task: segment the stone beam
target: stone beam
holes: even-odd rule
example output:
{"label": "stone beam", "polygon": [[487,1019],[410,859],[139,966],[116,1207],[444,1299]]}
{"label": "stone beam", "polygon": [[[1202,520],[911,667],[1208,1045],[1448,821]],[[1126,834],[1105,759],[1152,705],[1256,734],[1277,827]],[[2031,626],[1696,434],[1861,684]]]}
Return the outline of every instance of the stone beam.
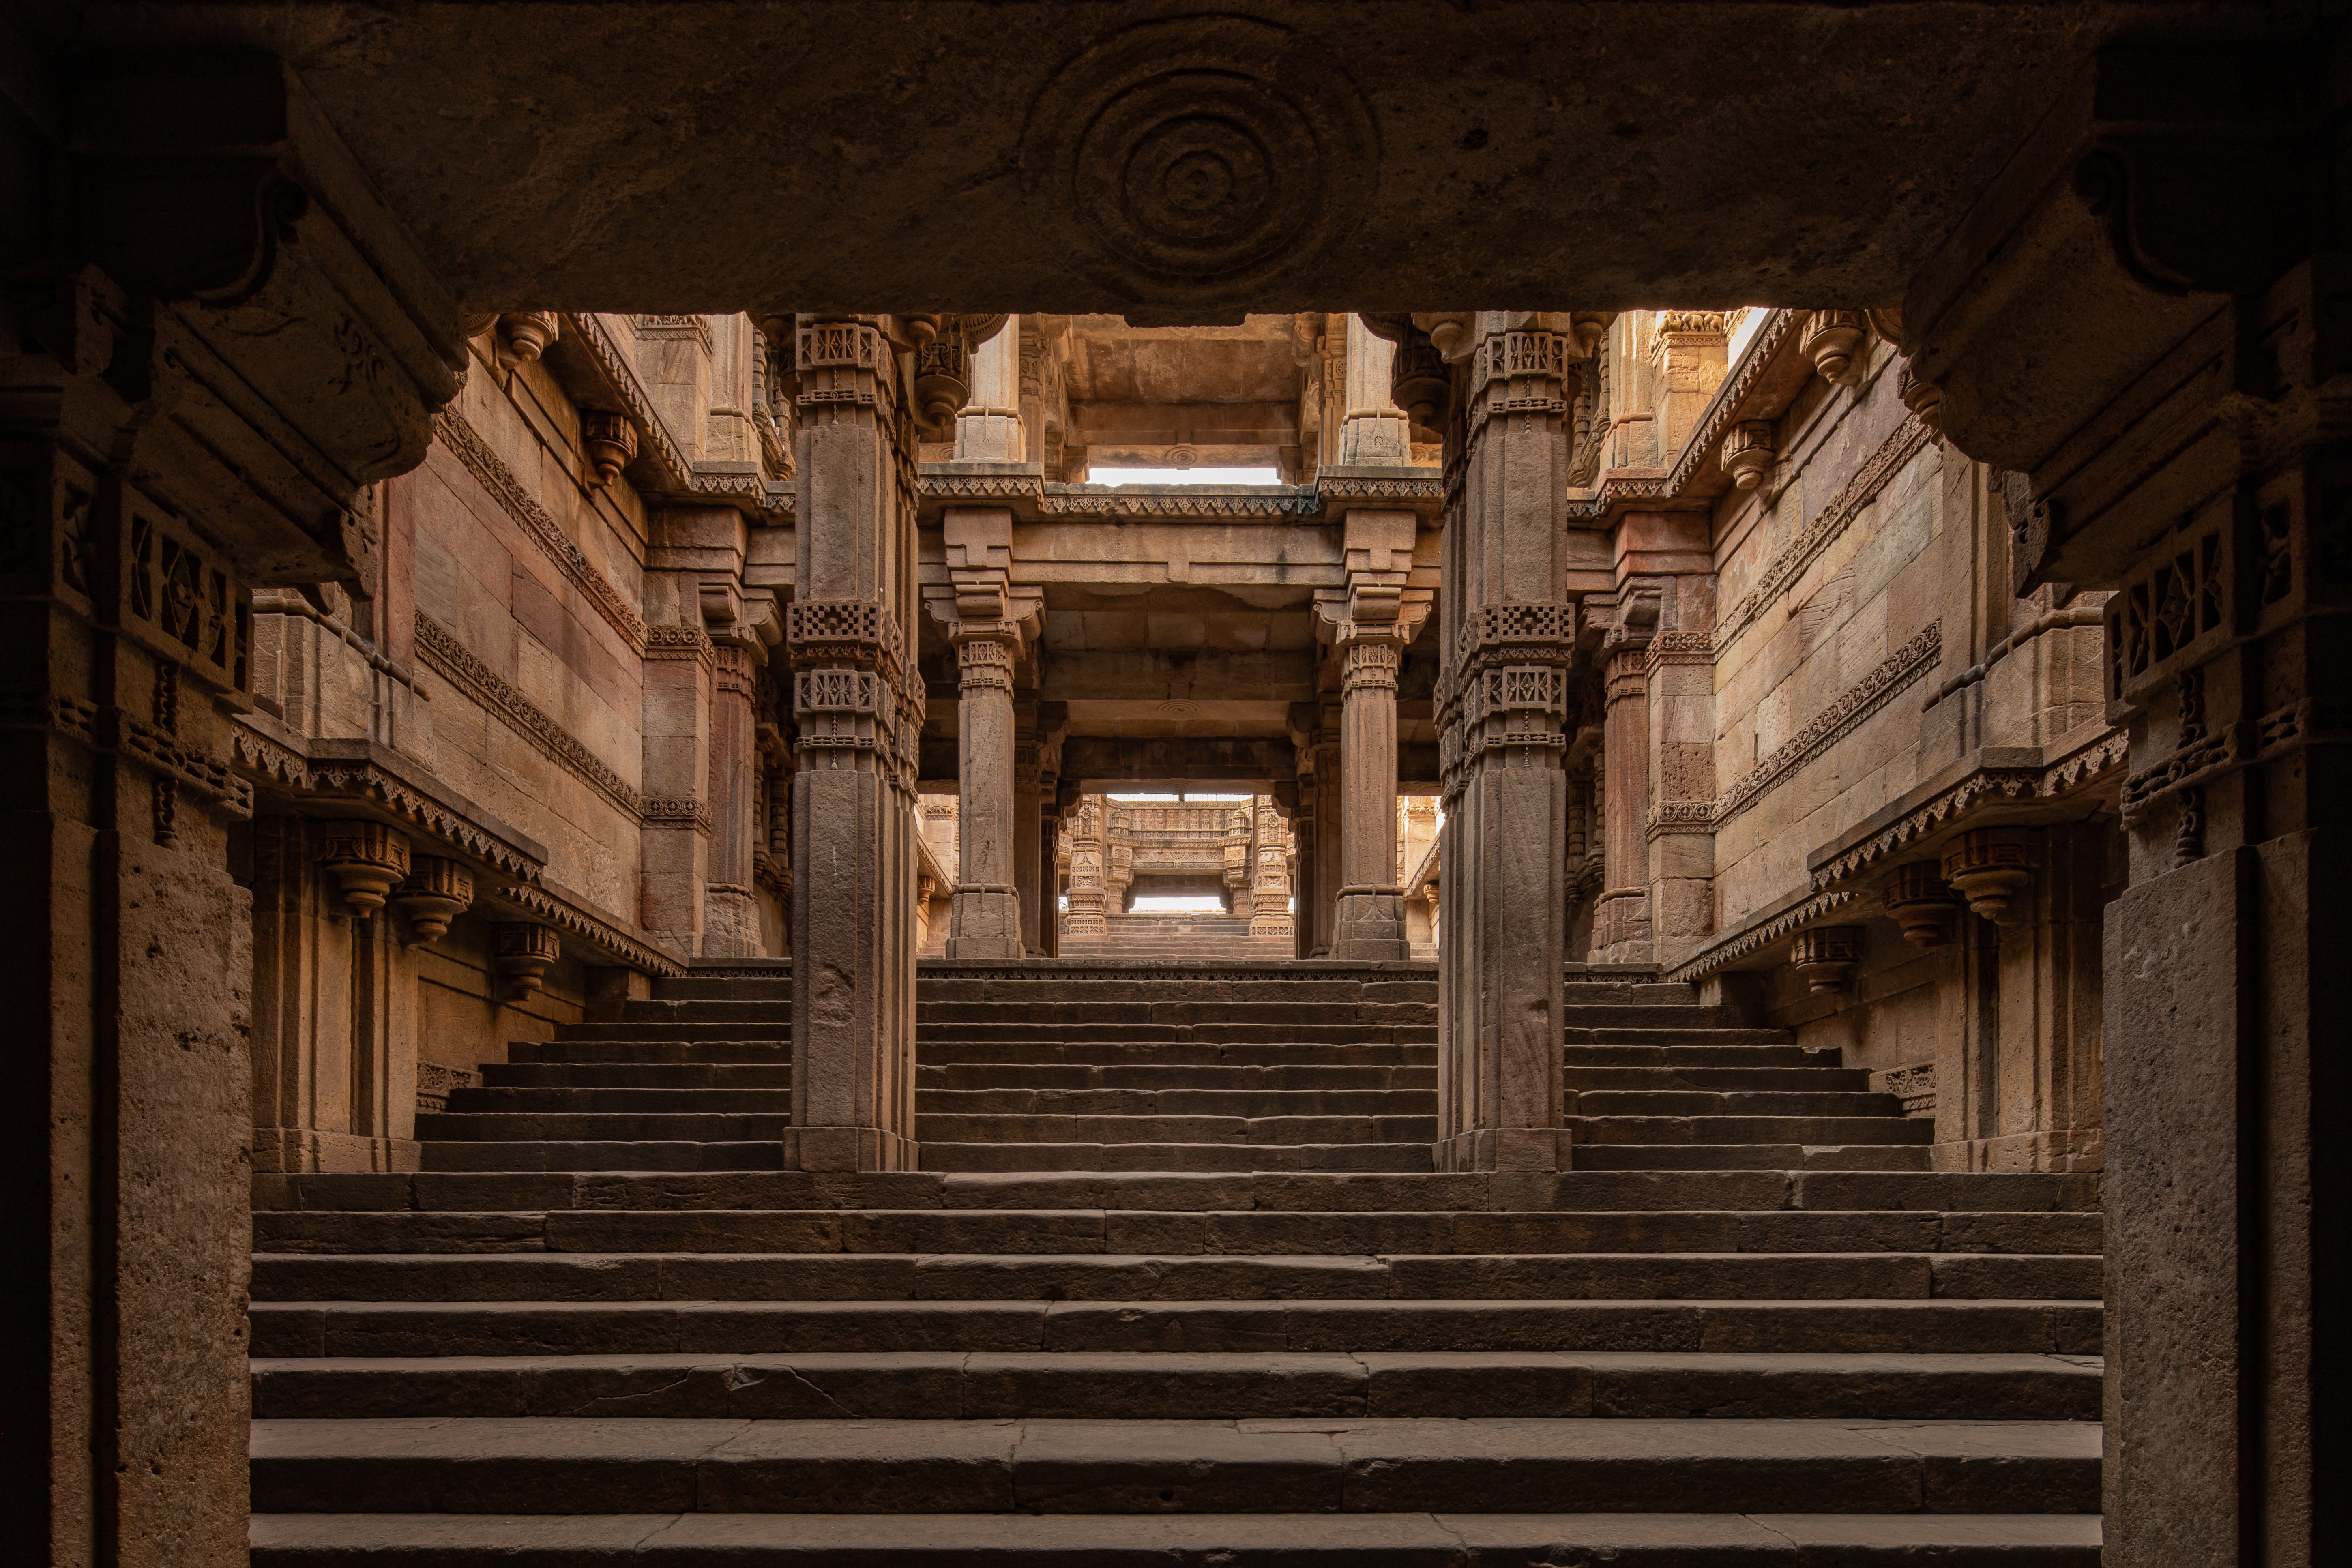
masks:
{"label": "stone beam", "polygon": [[1279,652],[1118,648],[1057,653],[1049,647],[1040,654],[1040,690],[1048,700],[1154,703],[1173,699],[1223,700],[1244,693],[1253,701],[1288,702],[1310,700],[1318,685],[1319,653],[1315,648]]}
{"label": "stone beam", "polygon": [[[333,0],[302,6],[295,27],[281,4],[98,7],[59,33],[186,59],[199,50],[288,49],[402,219],[475,307],[716,311],[776,302],[845,310],[915,298],[954,310],[1125,310],[1140,298],[1170,309],[1221,300],[1253,310],[1423,309],[1429,300],[1554,299],[1570,288],[1591,309],[1746,302],[1760,277],[1784,279],[1810,300],[1891,304],[2033,127],[2076,66],[2107,38],[2199,31],[2204,43],[2320,23],[2275,7],[2160,5],[1748,5],[1470,8],[1286,0],[1262,16],[1149,17],[1106,7],[1077,26],[1063,4],[937,0],[909,26],[901,13],[851,4],[687,10],[654,0],[556,10],[531,5],[471,6],[458,29],[438,10]],[[1097,189],[1126,195],[1119,211],[1153,210],[1125,181],[1200,132],[1181,105],[1156,116],[1104,115],[1139,59],[1163,77],[1195,70],[1230,79],[1241,134],[1284,145],[1301,109],[1318,129],[1313,157],[1276,169],[1263,200],[1297,221],[1212,220],[1204,249],[1198,218],[1105,224]],[[929,112],[895,115],[843,92],[844,61]],[[726,224],[710,223],[711,179],[742,168],[792,169],[793,180],[730,184]],[[524,101],[499,88],[517,62],[560,58]],[[1568,108],[1531,60],[1587,62]],[[546,178],[551,168],[593,172],[596,222],[581,225],[578,182]],[[1708,84],[1670,115],[1655,110],[1660,80]],[[1878,89],[1822,90],[1823,75],[1863,71]],[[756,94],[724,61],[765,61]],[[1575,182],[1510,177],[1533,167],[1583,171]]]}
{"label": "stone beam", "polygon": [[1090,793],[1112,787],[1123,791],[1154,784],[1213,793],[1267,793],[1270,782],[1286,782],[1297,775],[1293,750],[1288,741],[1192,738],[1129,739],[1071,735],[1063,744],[1061,780]]}

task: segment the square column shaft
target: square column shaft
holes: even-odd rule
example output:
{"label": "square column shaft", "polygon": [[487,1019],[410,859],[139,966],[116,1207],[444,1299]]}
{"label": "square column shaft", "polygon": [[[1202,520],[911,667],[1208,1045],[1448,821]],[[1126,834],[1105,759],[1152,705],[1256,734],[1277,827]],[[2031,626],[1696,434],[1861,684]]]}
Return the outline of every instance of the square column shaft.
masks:
{"label": "square column shaft", "polygon": [[1401,960],[1408,956],[1401,892],[1396,881],[1396,680],[1402,647],[1391,637],[1358,636],[1342,647],[1343,697],[1340,766],[1342,794],[1341,886],[1337,895],[1331,957],[1364,961]]}

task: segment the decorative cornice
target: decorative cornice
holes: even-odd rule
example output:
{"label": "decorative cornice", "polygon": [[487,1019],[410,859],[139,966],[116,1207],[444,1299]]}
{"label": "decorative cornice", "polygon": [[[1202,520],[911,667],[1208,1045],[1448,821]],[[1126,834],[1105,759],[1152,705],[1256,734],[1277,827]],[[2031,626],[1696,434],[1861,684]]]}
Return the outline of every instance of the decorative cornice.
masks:
{"label": "decorative cornice", "polygon": [[1874,713],[1908,684],[1937,666],[1940,658],[1940,622],[1930,623],[1894,654],[1885,658],[1794,735],[1733,784],[1715,803],[1715,820],[1718,825],[1742,811],[1782,778],[1805,764]]}
{"label": "decorative cornice", "polygon": [[558,930],[615,961],[616,964],[664,978],[678,978],[688,973],[684,957],[656,946],[641,936],[610,921],[547,886],[508,883],[478,889],[478,899]]}
{"label": "decorative cornice", "polygon": [[1313,484],[1297,487],[1257,487],[1248,493],[1215,489],[1070,486],[1046,482],[1034,473],[955,473],[930,471],[920,474],[917,485],[922,500],[937,502],[996,501],[1013,503],[1045,519],[1231,521],[1285,521],[1324,518],[1334,506],[1376,502],[1429,512],[1443,502],[1443,485],[1438,478],[1324,475]]}
{"label": "decorative cornice", "polygon": [[1812,888],[1821,892],[1872,870],[1896,853],[1908,849],[1937,831],[1988,806],[2009,801],[2055,800],[2079,792],[2085,786],[2120,772],[2127,757],[2127,735],[2115,729],[2049,765],[1979,768],[1877,832],[1813,869]]}
{"label": "decorative cornice", "polygon": [[1685,500],[1685,492],[1703,465],[1715,458],[1725,431],[1747,415],[1744,405],[1806,312],[1775,309],[1766,317],[1704,409],[1670,468],[1657,471],[1622,470],[1605,479],[1594,496],[1569,500],[1568,515],[1571,521],[1601,522],[1615,510],[1637,504],[1700,506],[1706,503],[1696,497]]}
{"label": "decorative cornice", "polygon": [[444,447],[452,453],[531,540],[587,597],[599,614],[636,650],[643,651],[646,628],[642,615],[596,568],[473,426],[453,407],[436,416],[436,435]]}
{"label": "decorative cornice", "polygon": [[1851,476],[1799,536],[1766,563],[1754,585],[1718,623],[1714,642],[1718,651],[1724,649],[1785,593],[1897,472],[1929,442],[1940,442],[1940,436],[1908,415]]}
{"label": "decorative cornice", "polygon": [[453,634],[424,611],[416,615],[416,648],[419,659],[583,782],[594,788],[634,818],[640,816],[643,802],[637,791],[581,743],[571,732],[530,701],[459,642]]}
{"label": "decorative cornice", "polygon": [[538,881],[544,868],[541,858],[474,821],[467,814],[371,759],[360,757],[317,757],[302,753],[254,728],[250,720],[236,718],[229,725],[233,764],[263,788],[302,798],[336,802],[362,800],[399,819],[407,828],[435,839],[504,876],[522,881]]}
{"label": "decorative cornice", "polygon": [[691,827],[707,837],[712,830],[712,819],[707,805],[692,795],[678,796],[650,796],[644,800],[641,811],[642,819],[648,827]]}
{"label": "decorative cornice", "polygon": [[793,489],[758,472],[734,466],[700,466],[688,457],[646,393],[635,368],[634,354],[619,342],[600,314],[580,313],[562,316],[565,331],[578,342],[644,437],[646,457],[649,458],[660,482],[645,492],[653,498],[742,504],[751,510],[772,515],[792,510]]}
{"label": "decorative cornice", "polygon": [[1736,933],[1660,977],[1666,984],[1688,984],[1724,968],[1792,934],[1862,898],[1859,890],[1839,889],[1818,894],[1786,911]]}

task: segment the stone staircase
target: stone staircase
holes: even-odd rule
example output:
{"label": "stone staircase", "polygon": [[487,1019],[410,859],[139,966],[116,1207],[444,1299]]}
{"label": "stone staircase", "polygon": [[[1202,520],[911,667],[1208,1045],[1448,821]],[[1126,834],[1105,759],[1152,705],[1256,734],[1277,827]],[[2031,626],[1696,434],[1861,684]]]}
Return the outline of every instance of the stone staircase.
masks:
{"label": "stone staircase", "polygon": [[1584,986],[1565,1053],[1577,1169],[1552,1174],[1432,1174],[1434,1115],[1434,983],[1428,965],[1225,965],[1191,972],[1071,961],[1053,965],[925,963],[919,1031],[921,1173],[836,1176],[775,1170],[790,1074],[780,979],[693,979],[497,1067],[430,1123],[421,1173],[258,1178],[254,1289],[254,1561],[265,1568],[477,1564],[1332,1564],[2095,1563],[2098,1560],[2100,1260],[2095,1176],[1953,1174],[1883,1167],[1925,1151],[1859,1075],[1656,985]]}
{"label": "stone staircase", "polygon": [[1096,937],[1061,936],[1063,957],[1100,957],[1186,966],[1231,960],[1286,961],[1294,955],[1291,936],[1252,936],[1250,917],[1231,914],[1121,912],[1107,915],[1105,934]]}

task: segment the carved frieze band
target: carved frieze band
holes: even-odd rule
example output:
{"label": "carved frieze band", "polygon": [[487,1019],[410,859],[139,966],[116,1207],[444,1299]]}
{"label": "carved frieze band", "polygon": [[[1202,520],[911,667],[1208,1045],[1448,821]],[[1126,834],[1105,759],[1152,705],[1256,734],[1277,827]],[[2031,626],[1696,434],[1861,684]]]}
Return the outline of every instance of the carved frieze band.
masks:
{"label": "carved frieze band", "polygon": [[252,784],[234,771],[230,760],[204,757],[172,734],[116,708],[69,696],[0,693],[0,729],[48,728],[93,748],[123,757],[174,786],[184,785],[218,803],[227,814],[241,817],[252,815]]}
{"label": "carved frieze band", "polygon": [[624,595],[604,577],[500,458],[455,409],[448,409],[436,416],[436,435],[541,550],[581,589],[600,615],[637,651],[644,652],[646,632],[644,618]]}
{"label": "carved frieze band", "polygon": [[1855,901],[1864,895],[1857,889],[1838,889],[1819,894],[1778,916],[1737,933],[1661,977],[1668,984],[1686,984],[1698,980],[1771,944]]}
{"label": "carved frieze band", "polygon": [[460,643],[449,630],[421,610],[416,616],[416,649],[421,660],[574,775],[595,789],[633,817],[642,815],[640,794],[594,755],[555,720],[535,705]]}
{"label": "carved frieze band", "polygon": [[1913,416],[1906,416],[1847,480],[1797,538],[1767,563],[1754,585],[1718,623],[1714,646],[1719,653],[1792,586],[1807,568],[1841,536],[1852,521],[1926,445],[1941,438]]}
{"label": "carved frieze band", "polygon": [[315,795],[338,800],[363,799],[397,816],[411,830],[435,839],[516,879],[534,882],[542,871],[541,861],[482,828],[448,805],[424,794],[371,762],[360,759],[312,760],[249,727],[246,721],[235,720],[230,726],[231,757],[239,773],[297,795]]}
{"label": "carved frieze band", "polygon": [[1715,803],[1715,819],[1718,824],[1738,814],[1785,776],[1796,771],[1870,717],[1907,685],[1936,667],[1940,658],[1940,622],[1931,623],[1838,698],[1836,701],[1736,782]]}
{"label": "carved frieze band", "polygon": [[2060,798],[2115,774],[2123,767],[2127,752],[2127,736],[2118,729],[2052,764],[2043,767],[1982,769],[1969,775],[1812,872],[1813,889],[1823,891],[1869,870],[1936,829],[1966,816],[1983,805],[2003,801]]}
{"label": "carved frieze band", "polygon": [[509,883],[484,889],[479,896],[491,904],[507,906],[509,910],[560,931],[601,952],[624,966],[663,978],[677,978],[686,973],[686,966],[677,959],[543,887]]}

